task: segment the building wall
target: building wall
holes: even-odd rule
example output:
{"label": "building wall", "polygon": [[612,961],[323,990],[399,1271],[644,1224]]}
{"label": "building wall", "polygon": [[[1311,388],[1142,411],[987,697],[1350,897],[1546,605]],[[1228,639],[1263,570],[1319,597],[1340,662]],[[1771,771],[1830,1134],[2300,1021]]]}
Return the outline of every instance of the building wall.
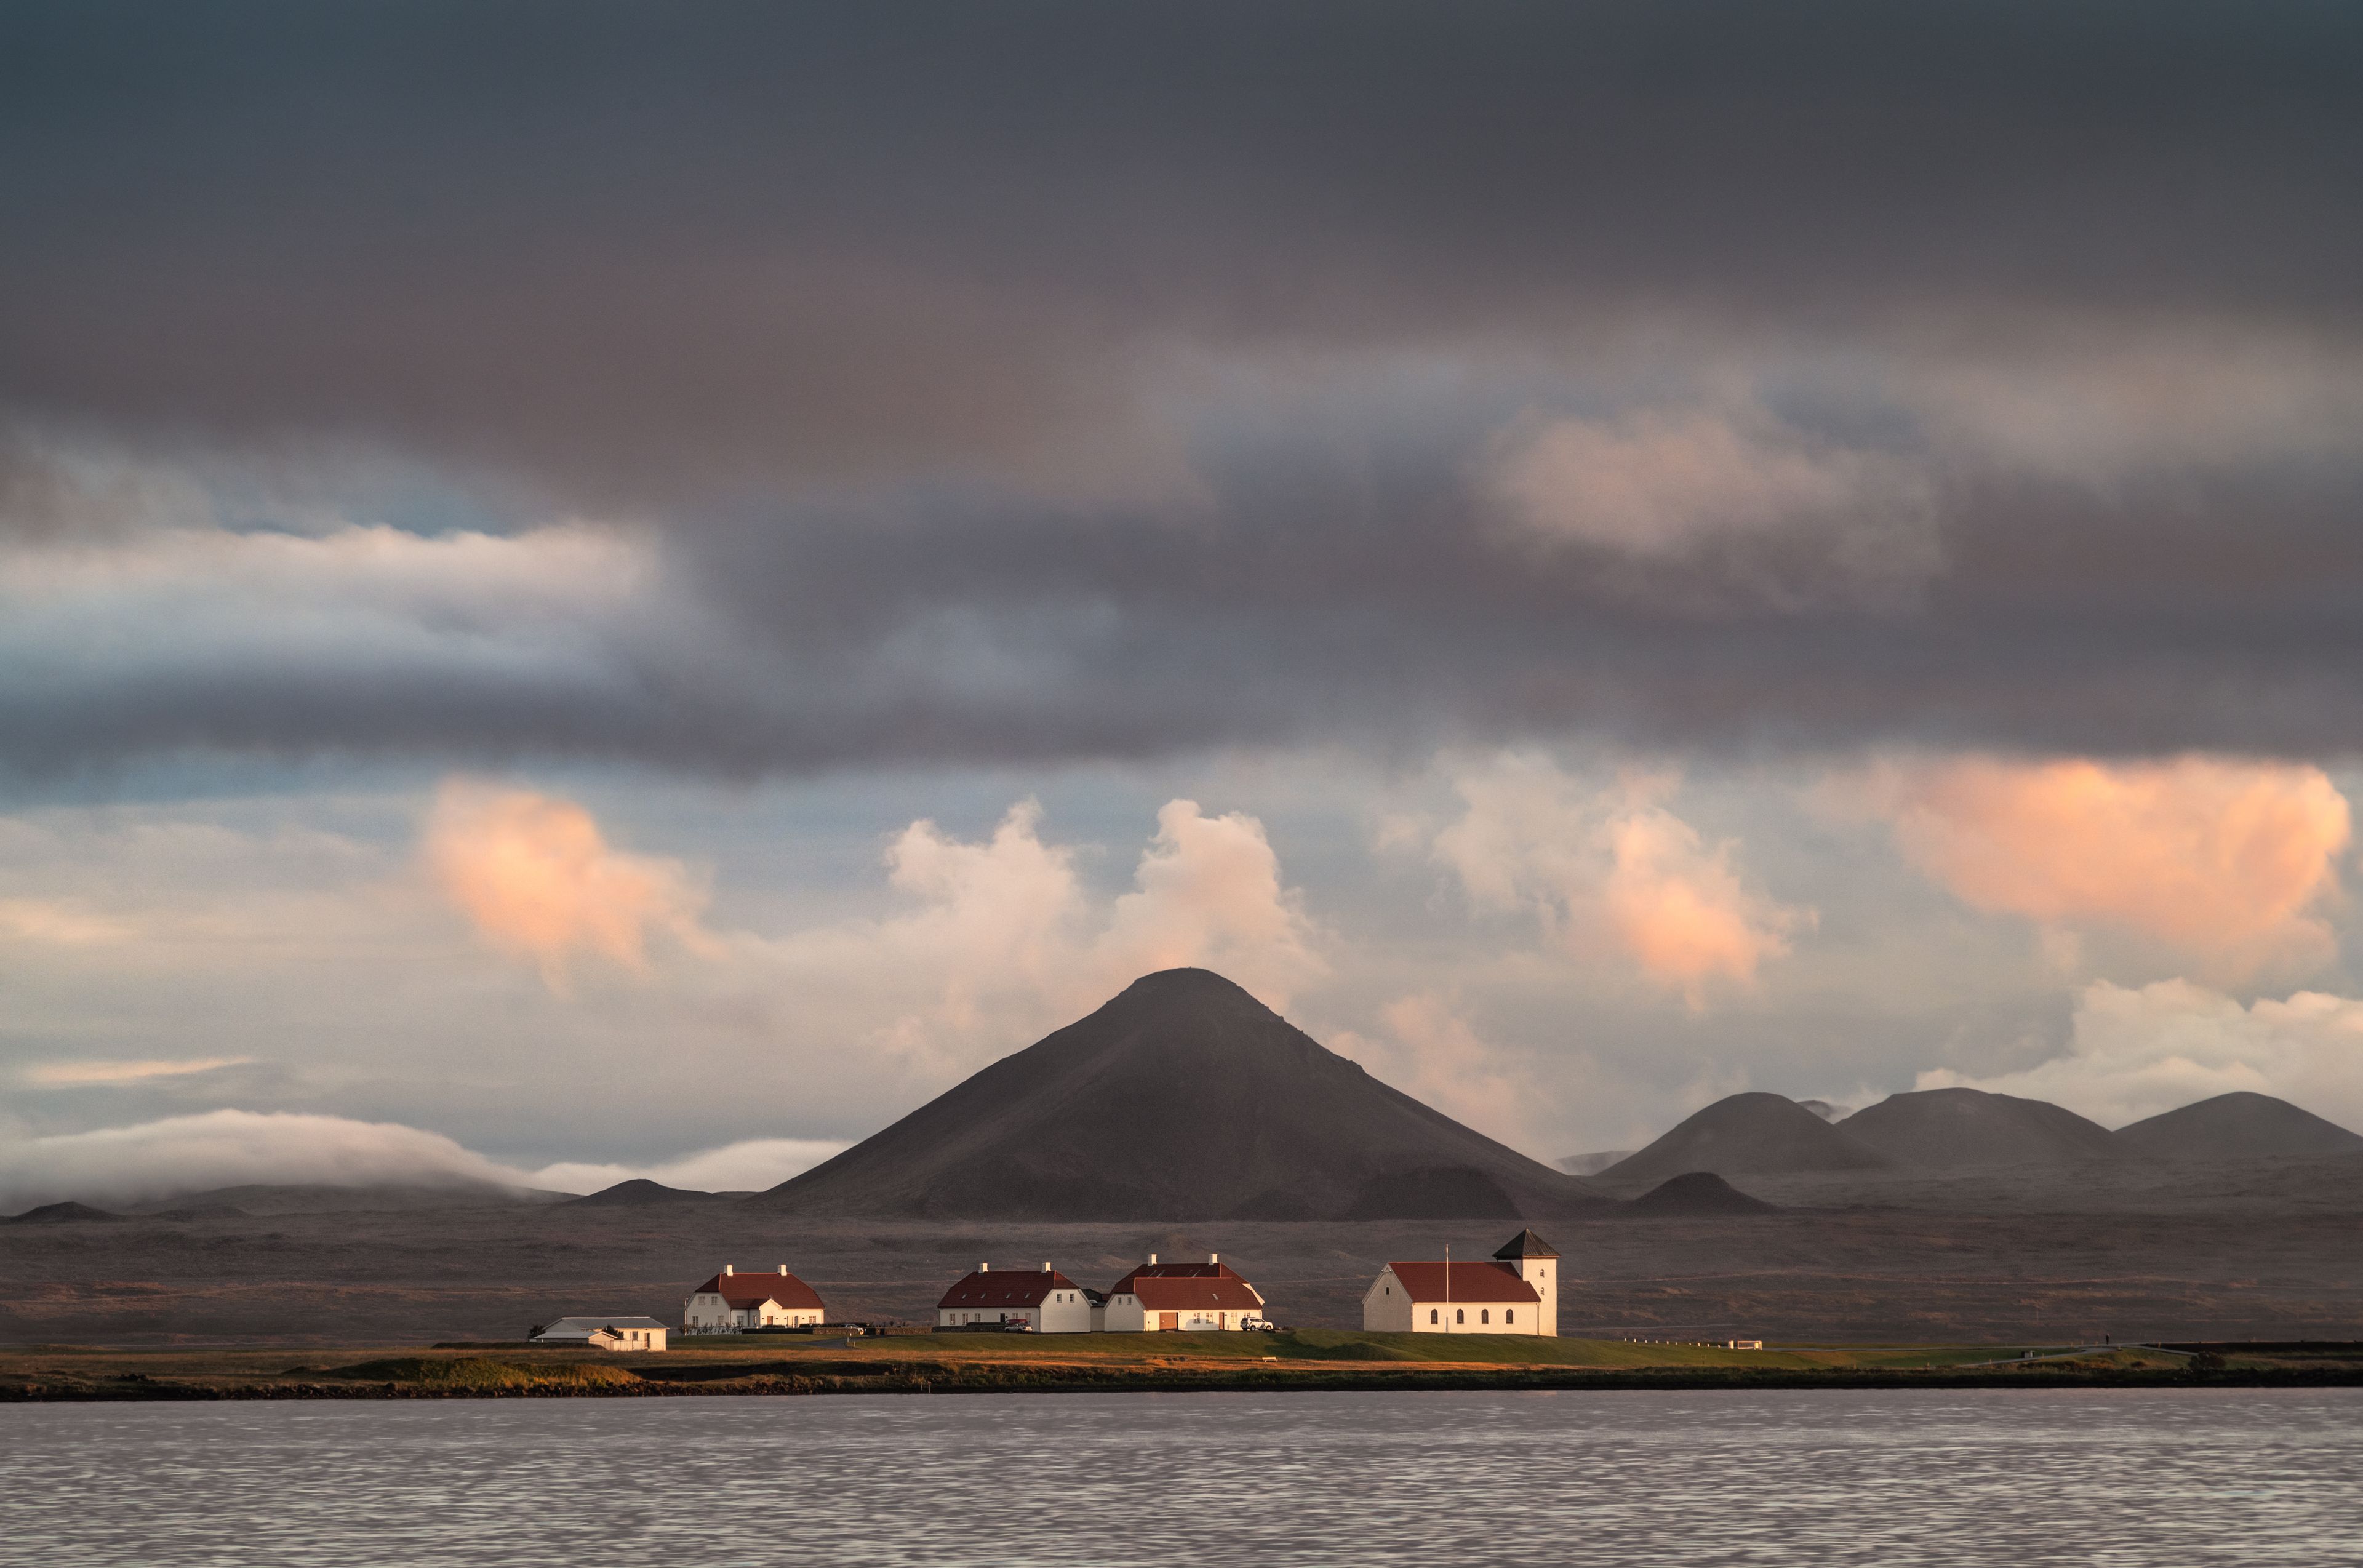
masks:
{"label": "building wall", "polygon": [[[1151,1332],[1163,1330],[1163,1312],[1144,1307],[1136,1295],[1126,1293],[1111,1296],[1101,1314],[1104,1332]],[[1233,1308],[1207,1308],[1181,1310],[1176,1327],[1181,1331],[1238,1331],[1248,1319],[1259,1316],[1261,1311]]]}
{"label": "building wall", "polygon": [[1092,1309],[1087,1296],[1078,1288],[1053,1291],[1037,1313],[1037,1326],[1042,1332],[1090,1332],[1092,1326]]}
{"label": "building wall", "polygon": [[1558,1285],[1563,1260],[1535,1258],[1511,1260],[1512,1265],[1542,1298],[1537,1333],[1553,1338],[1558,1335]]}
{"label": "building wall", "polygon": [[975,1328],[981,1331],[993,1331],[1005,1324],[1025,1323],[1037,1332],[1044,1331],[1043,1310],[1037,1307],[994,1307],[982,1308],[938,1309],[938,1326]]}
{"label": "building wall", "polygon": [[1367,1293],[1363,1301],[1363,1327],[1366,1331],[1387,1332],[1406,1332],[1412,1329],[1413,1304],[1404,1288],[1390,1270],[1384,1270]]}
{"label": "building wall", "polygon": [[768,1302],[752,1308],[732,1308],[718,1293],[699,1293],[687,1299],[682,1322],[687,1332],[729,1332],[756,1327],[816,1325],[825,1321],[825,1313],[815,1309],[791,1309]]}
{"label": "building wall", "polygon": [[1426,1333],[1540,1334],[1544,1332],[1534,1303],[1414,1301],[1411,1331]]}

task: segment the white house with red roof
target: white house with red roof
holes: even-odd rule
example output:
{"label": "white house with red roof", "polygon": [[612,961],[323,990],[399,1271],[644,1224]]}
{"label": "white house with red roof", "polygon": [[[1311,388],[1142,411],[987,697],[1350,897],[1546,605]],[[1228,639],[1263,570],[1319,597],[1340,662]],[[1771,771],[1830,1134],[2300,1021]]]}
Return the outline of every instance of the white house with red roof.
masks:
{"label": "white house with red roof", "polygon": [[1558,1335],[1558,1251],[1527,1229],[1483,1262],[1391,1262],[1369,1288],[1363,1301],[1364,1329],[1369,1331]]}
{"label": "white house with red roof", "polygon": [[815,1291],[781,1264],[776,1273],[739,1273],[727,1263],[719,1273],[698,1286],[684,1305],[684,1331],[691,1334],[736,1332],[753,1328],[818,1325],[826,1320],[826,1307]]}
{"label": "white house with red roof", "polygon": [[1089,1332],[1093,1327],[1093,1307],[1088,1293],[1046,1262],[1038,1271],[995,1271],[986,1262],[954,1284],[938,1304],[938,1329],[1019,1328],[1040,1333]]}
{"label": "white house with red roof", "polygon": [[1155,1254],[1109,1288],[1102,1313],[1103,1327],[1110,1332],[1236,1330],[1262,1318],[1263,1296],[1250,1284],[1212,1253],[1204,1263],[1164,1263]]}

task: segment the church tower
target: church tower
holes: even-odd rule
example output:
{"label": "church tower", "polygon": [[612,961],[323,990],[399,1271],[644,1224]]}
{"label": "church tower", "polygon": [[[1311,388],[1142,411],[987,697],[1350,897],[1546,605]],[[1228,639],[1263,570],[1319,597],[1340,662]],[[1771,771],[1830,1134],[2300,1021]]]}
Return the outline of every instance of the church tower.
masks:
{"label": "church tower", "polygon": [[1514,1269],[1541,1297],[1539,1333],[1555,1338],[1559,1332],[1558,1292],[1560,1254],[1528,1228],[1496,1251],[1492,1256]]}

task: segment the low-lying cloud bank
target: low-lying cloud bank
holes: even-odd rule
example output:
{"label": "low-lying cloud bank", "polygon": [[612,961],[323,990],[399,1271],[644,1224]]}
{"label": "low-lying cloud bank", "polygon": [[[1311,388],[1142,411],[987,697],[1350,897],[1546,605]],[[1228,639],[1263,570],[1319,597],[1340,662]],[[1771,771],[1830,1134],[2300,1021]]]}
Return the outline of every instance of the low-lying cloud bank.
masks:
{"label": "low-lying cloud bank", "polygon": [[638,1176],[697,1190],[751,1190],[771,1186],[837,1153],[843,1143],[801,1140],[751,1140],[649,1164],[561,1162],[529,1170],[480,1154],[442,1135],[396,1123],[367,1122],[336,1116],[222,1109],[116,1128],[47,1136],[0,1130],[0,1210],[71,1199],[103,1206],[139,1203],[239,1184],[319,1184],[336,1186],[479,1184],[582,1193]]}

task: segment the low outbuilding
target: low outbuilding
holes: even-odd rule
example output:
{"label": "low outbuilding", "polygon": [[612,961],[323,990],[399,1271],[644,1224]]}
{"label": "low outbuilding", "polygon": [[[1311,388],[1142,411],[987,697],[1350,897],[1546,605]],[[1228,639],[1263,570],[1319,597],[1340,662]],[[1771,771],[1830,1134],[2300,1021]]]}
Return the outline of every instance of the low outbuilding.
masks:
{"label": "low outbuilding", "polygon": [[739,1273],[727,1263],[719,1273],[698,1286],[684,1305],[683,1330],[692,1334],[733,1333],[760,1328],[815,1326],[825,1322],[827,1309],[815,1291],[781,1264],[775,1273]]}
{"label": "low outbuilding", "polygon": [[1094,1307],[1090,1294],[1046,1262],[1038,1271],[993,1271],[987,1262],[961,1279],[938,1302],[937,1329],[1019,1329],[1043,1333],[1090,1332],[1093,1327]]}
{"label": "low outbuilding", "polygon": [[528,1340],[536,1345],[616,1351],[661,1351],[667,1349],[668,1326],[649,1316],[609,1317],[566,1317],[535,1328]]}
{"label": "low outbuilding", "polygon": [[1136,1268],[1109,1288],[1102,1316],[1104,1329],[1111,1332],[1237,1330],[1261,1320],[1265,1298],[1250,1284],[1212,1253],[1204,1263],[1167,1263],[1151,1254],[1148,1262]]}

